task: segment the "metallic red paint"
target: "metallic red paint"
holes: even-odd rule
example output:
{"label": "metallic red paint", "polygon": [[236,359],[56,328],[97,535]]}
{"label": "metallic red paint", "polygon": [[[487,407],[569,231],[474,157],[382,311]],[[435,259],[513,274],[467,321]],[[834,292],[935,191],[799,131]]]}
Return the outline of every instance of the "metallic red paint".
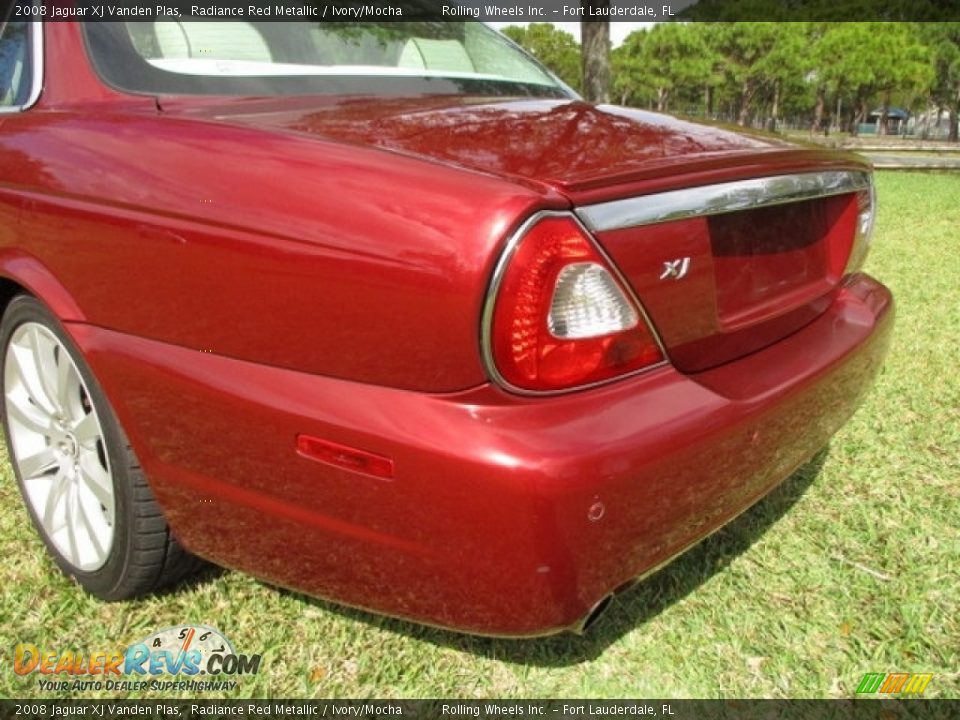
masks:
{"label": "metallic red paint", "polygon": [[176,116],[203,119],[363,147],[375,147],[401,157],[411,157],[497,176],[538,189],[552,187],[577,204],[746,177],[825,168],[866,169],[866,164],[860,156],[825,150],[820,146],[803,147],[764,135],[753,136],[719,127],[694,124],[660,114],[631,109],[557,100],[521,100],[502,102],[458,96],[426,98],[314,98],[274,99],[160,98],[163,110]]}
{"label": "metallic red paint", "polygon": [[[536,635],[571,627],[614,588],[656,566],[738,514],[815,453],[856,408],[885,355],[892,319],[889,291],[864,275],[846,281],[823,316],[786,340],[715,370],[689,377],[667,367],[595,390],[544,399],[521,399],[487,385],[459,394],[433,395],[361,384],[204,354],[81,324],[69,327],[109,393],[178,538],[199,555],[286,586],[383,613],[484,634]],[[394,459],[396,477],[390,482],[315,463],[290,451],[292,441],[302,431]],[[606,507],[602,518],[592,522],[589,509],[599,501]]]}
{"label": "metallic red paint", "polygon": [[[677,368],[694,373],[753,352],[803,327],[822,313],[832,291],[839,283],[852,246],[858,210],[856,195],[844,195],[825,199],[715,216],[602,232],[596,236],[641,297]],[[677,257],[690,257],[690,273],[682,283],[663,282],[659,276],[663,263]]]}
{"label": "metallic red paint", "polygon": [[[131,96],[109,89],[92,73],[77,26],[58,22],[45,27],[47,71],[42,99],[32,110],[0,119],[0,275],[34,292],[64,320],[110,397],[176,536],[197,554],[287,586],[398,616],[483,633],[527,636],[567,628],[616,587],[654,567],[736,515],[821,448],[855,408],[883,359],[894,315],[889,291],[862,274],[846,278],[777,319],[772,345],[750,339],[750,355],[727,348],[686,375],[671,365],[593,390],[548,398],[521,398],[489,384],[481,362],[478,323],[493,268],[509,234],[536,212],[708,182],[825,168],[866,169],[861,159],[703,127],[650,113],[559,101],[497,102],[459,98],[305,98],[278,100]],[[307,459],[294,450],[303,433],[390,459],[395,465],[391,482]],[[612,234],[600,238],[631,280],[642,253]],[[672,300],[633,280],[659,326]],[[696,341],[704,328],[670,323],[670,347]],[[660,229],[679,255],[689,238],[675,227]]]}

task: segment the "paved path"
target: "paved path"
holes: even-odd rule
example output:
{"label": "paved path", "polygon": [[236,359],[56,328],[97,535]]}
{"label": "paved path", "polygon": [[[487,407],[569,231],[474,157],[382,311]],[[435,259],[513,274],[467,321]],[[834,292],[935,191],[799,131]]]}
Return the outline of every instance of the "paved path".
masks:
{"label": "paved path", "polygon": [[951,170],[960,171],[960,154],[948,155],[909,155],[905,153],[893,153],[859,152],[871,160],[877,169],[906,169],[929,170]]}

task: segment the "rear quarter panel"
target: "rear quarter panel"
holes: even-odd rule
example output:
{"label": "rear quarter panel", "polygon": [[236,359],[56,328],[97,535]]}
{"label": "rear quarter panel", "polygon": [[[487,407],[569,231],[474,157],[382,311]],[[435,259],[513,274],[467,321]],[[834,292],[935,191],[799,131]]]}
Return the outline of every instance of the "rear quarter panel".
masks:
{"label": "rear quarter panel", "polygon": [[0,250],[20,249],[36,259],[67,290],[88,322],[134,335],[237,358],[360,381],[419,390],[451,391],[483,382],[476,334],[480,307],[496,248],[515,222],[539,206],[565,206],[560,196],[500,181],[476,172],[444,167],[378,151],[203,121],[163,117],[140,101],[122,108],[108,102],[59,110],[37,108],[5,120],[0,132],[0,211],[4,219]]}

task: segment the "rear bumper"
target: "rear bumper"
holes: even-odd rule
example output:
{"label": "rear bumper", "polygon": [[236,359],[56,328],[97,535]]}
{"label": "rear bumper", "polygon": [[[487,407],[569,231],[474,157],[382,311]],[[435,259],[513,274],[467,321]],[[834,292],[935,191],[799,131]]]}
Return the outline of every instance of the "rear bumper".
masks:
{"label": "rear bumper", "polygon": [[[892,298],[884,286],[860,274],[839,289],[830,308],[815,322],[775,345],[700,375],[684,375],[668,367],[595,390],[545,399],[517,398],[489,386],[454,395],[428,395],[336,380],[204,354],[83,325],[69,326],[112,400],[176,535],[189,549],[220,564],[241,569],[275,583],[374,611],[482,634],[530,636],[572,627],[612,590],[655,567],[741,512],[818,451],[856,408],[882,362],[892,327]],[[396,477],[384,480],[321,464],[296,454],[295,436],[305,433],[393,458]]]}

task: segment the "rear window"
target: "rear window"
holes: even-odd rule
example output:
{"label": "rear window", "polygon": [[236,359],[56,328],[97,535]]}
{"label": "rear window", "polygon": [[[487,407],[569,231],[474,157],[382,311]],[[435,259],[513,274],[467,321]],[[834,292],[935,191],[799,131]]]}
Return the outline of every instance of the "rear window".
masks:
{"label": "rear window", "polygon": [[30,22],[6,22],[0,14],[0,108],[20,107],[28,103],[32,84],[31,71],[31,43]]}
{"label": "rear window", "polygon": [[108,83],[120,89],[136,93],[228,95],[379,94],[441,94],[567,96],[569,91],[541,66],[498,33],[478,22],[394,22],[372,23],[219,21],[185,17],[179,21],[90,23],[85,28],[87,43],[95,67]]}

